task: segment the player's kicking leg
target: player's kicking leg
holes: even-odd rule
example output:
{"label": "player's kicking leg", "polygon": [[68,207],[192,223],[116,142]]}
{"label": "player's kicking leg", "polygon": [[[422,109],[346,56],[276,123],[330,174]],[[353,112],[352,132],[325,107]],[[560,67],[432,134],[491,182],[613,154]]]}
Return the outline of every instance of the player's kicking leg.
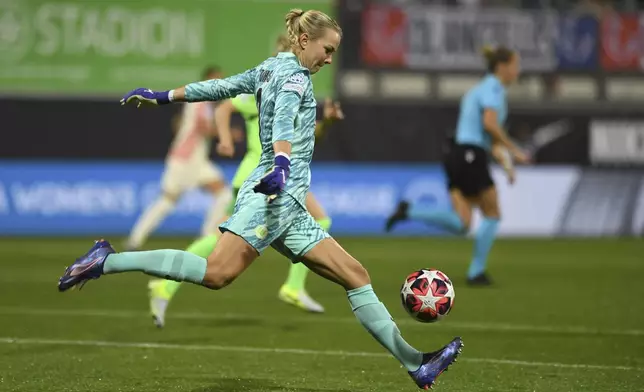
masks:
{"label": "player's kicking leg", "polygon": [[432,388],[438,376],[445,371],[456,360],[462,349],[463,343],[460,337],[456,337],[449,343],[436,351],[423,353],[410,346],[402,337],[393,319],[382,302],[377,297],[372,287],[368,273],[362,265],[350,255],[332,238],[325,238],[304,255],[304,261],[310,269],[322,276],[341,285],[347,292],[348,298],[354,313],[360,322],[380,344],[386,348],[407,370],[409,374],[419,387],[423,389]]}
{"label": "player's kicking leg", "polygon": [[220,239],[214,251],[206,259],[184,251],[167,249],[161,250],[117,253],[107,240],[98,240],[91,249],[67,268],[63,276],[59,279],[58,288],[61,292],[77,287],[81,288],[87,281],[109,274],[135,271],[162,278],[194,283],[215,290],[220,289],[228,285],[246,269],[256,258],[258,254],[256,250],[240,237],[230,233],[224,233]]}
{"label": "player's kicking leg", "polygon": [[[206,258],[184,251],[167,249],[148,251],[116,253],[109,243],[103,240],[97,241],[91,249],[67,268],[63,276],[59,279],[58,288],[62,293],[76,286],[82,287],[87,281],[109,274],[136,271],[160,278],[174,280],[178,282],[188,282],[214,289],[219,289],[225,287],[247,268],[258,255],[260,250],[265,249],[275,237],[267,237],[260,241],[256,236],[246,236],[260,242],[255,247],[237,235],[225,232],[219,239],[212,253]],[[261,207],[266,208],[265,197],[248,192],[245,197],[250,200],[247,207],[227,221],[241,227],[240,233],[252,232],[255,225],[254,218]],[[280,207],[276,204],[274,210]],[[278,228],[280,222],[275,222]],[[275,235],[280,234],[277,229]]]}
{"label": "player's kicking leg", "polygon": [[353,312],[366,330],[402,364],[419,387],[426,389],[432,387],[437,377],[455,361],[462,348],[462,341],[458,337],[437,351],[423,353],[410,346],[402,337],[390,314],[375,294],[367,271],[359,262],[350,255],[316,223],[310,214],[303,210],[293,218],[291,226],[271,245],[294,262],[303,262],[313,271],[319,275],[340,285],[346,290]]}

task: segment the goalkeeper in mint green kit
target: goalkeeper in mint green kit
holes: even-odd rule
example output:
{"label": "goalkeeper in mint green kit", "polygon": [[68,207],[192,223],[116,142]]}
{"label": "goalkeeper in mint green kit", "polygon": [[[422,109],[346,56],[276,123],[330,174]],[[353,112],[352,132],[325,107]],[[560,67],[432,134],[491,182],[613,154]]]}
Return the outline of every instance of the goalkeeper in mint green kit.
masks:
{"label": "goalkeeper in mint green kit", "polygon": [[[462,340],[458,337],[436,351],[422,352],[409,345],[403,338],[393,319],[372,288],[369,275],[365,268],[322,229],[305,207],[305,201],[310,185],[310,167],[315,143],[316,103],[310,76],[332,61],[341,39],[341,29],[333,19],[319,11],[293,9],[285,17],[292,51],[279,53],[244,73],[224,79],[193,83],[173,90],[157,92],[140,87],[123,96],[122,102],[161,105],[177,102],[219,101],[242,94],[253,94],[257,100],[262,150],[259,165],[242,185],[232,216],[219,227],[222,233],[212,253],[206,258],[184,251],[167,249],[150,251],[117,253],[107,241],[100,240],[85,254],[74,261],[59,280],[58,289],[62,292],[110,274],[136,271],[162,278],[189,282],[214,290],[222,289],[231,283],[250,266],[265,249],[271,246],[293,262],[302,262],[317,274],[341,286],[346,292],[352,311],[360,323],[406,370],[418,387],[425,389],[432,387],[437,379],[456,359],[462,349]],[[366,371],[381,371],[377,368]]]}
{"label": "goalkeeper in mint green kit", "polygon": [[[229,128],[231,113],[236,112],[240,113],[245,121],[247,145],[246,153],[235,174],[232,183],[235,197],[244,183],[258,165],[262,151],[259,132],[258,113],[255,97],[251,94],[242,94],[232,99],[226,100],[219,105],[215,116],[217,129]],[[305,283],[309,270],[303,263],[293,263],[290,267],[287,280],[281,287],[278,293],[278,298],[283,301],[306,311],[318,313],[324,312],[324,307],[311,298],[305,290]],[[164,327],[166,311],[170,301],[176,293],[182,283],[171,280],[153,279],[148,283],[150,303],[150,309],[155,325],[160,328]],[[316,123],[315,134],[320,136],[328,125],[335,120],[344,118],[339,104],[327,99],[324,105],[324,119]],[[306,208],[325,231],[329,231],[332,221],[310,191],[306,198]],[[215,233],[198,239],[185,250],[205,258],[212,252],[220,235]],[[285,36],[281,36],[277,44],[280,51],[287,50],[284,40]],[[228,214],[232,214],[235,203],[233,199]]]}

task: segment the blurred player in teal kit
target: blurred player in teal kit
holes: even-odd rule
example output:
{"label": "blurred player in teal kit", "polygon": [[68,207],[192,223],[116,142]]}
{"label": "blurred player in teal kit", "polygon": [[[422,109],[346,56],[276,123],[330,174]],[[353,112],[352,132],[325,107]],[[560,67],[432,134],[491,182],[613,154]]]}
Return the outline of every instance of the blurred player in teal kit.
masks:
{"label": "blurred player in teal kit", "polygon": [[313,155],[317,104],[314,97],[311,76],[331,61],[340,43],[342,31],[335,21],[320,11],[290,10],[285,19],[292,50],[280,53],[246,72],[228,78],[194,83],[174,90],[156,92],[142,87],[124,95],[122,103],[168,104],[172,102],[218,101],[242,94],[253,94],[257,102],[262,150],[258,166],[241,186],[232,216],[220,226],[222,235],[207,259],[185,251],[167,250],[116,253],[108,241],[100,240],[84,255],[67,268],[57,285],[61,292],[107,274],[136,271],[163,278],[190,282],[215,290],[224,288],[239,276],[270,245],[295,263],[302,262],[319,275],[342,286],[346,291],[353,312],[365,329],[402,364],[419,388],[429,388],[461,352],[462,342],[458,337],[437,351],[423,353],[410,346],[402,337],[390,314],[374,292],[367,270],[322,229],[305,207],[305,199],[310,186],[310,163]]}
{"label": "blurred player in teal kit", "polygon": [[500,219],[500,212],[496,187],[490,174],[488,154],[490,154],[504,167],[510,183],[514,182],[515,174],[509,152],[517,163],[527,163],[530,159],[508,137],[502,127],[507,117],[506,88],[518,78],[520,70],[520,60],[518,54],[506,48],[500,47],[495,49],[488,48],[484,52],[488,73],[481,81],[464,95],[461,101],[455,140],[443,163],[447,178],[452,209],[423,208],[419,205],[411,205],[405,201],[401,201],[386,223],[386,230],[390,231],[397,223],[408,219],[422,221],[442,228],[452,233],[464,235],[469,231],[473,208],[478,206],[482,213],[483,219],[476,233],[473,256],[468,273],[468,283],[474,285],[487,285],[492,282],[486,273],[487,258],[496,236]]}

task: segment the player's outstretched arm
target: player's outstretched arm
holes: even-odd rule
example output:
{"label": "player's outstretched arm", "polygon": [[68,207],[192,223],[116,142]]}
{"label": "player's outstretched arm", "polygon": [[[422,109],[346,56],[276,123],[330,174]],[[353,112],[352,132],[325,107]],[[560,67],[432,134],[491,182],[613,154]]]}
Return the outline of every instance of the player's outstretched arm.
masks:
{"label": "player's outstretched arm", "polygon": [[242,93],[250,94],[254,93],[255,83],[255,69],[250,69],[243,73],[222,79],[216,79],[192,83],[175,91],[180,97],[179,99],[187,102],[216,101],[234,97]]}
{"label": "player's outstretched arm", "polygon": [[121,100],[121,104],[136,103],[137,107],[143,104],[162,105],[174,102],[190,102],[217,101],[234,97],[243,93],[253,93],[255,85],[255,69],[251,69],[246,72],[222,79],[214,79],[192,83],[172,90],[164,91],[155,91],[145,88],[138,88],[127,93]]}

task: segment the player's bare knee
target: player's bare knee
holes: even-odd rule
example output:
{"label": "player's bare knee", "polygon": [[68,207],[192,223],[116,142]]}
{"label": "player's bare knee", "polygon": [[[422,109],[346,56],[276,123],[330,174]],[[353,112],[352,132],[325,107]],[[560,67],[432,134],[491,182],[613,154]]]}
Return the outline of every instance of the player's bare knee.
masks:
{"label": "player's bare knee", "polygon": [[226,260],[224,260],[225,255],[221,252],[215,250],[207,259],[206,273],[202,282],[204,286],[214,290],[218,290],[225,287],[234,280],[226,270]]}
{"label": "player's bare knee", "polygon": [[235,280],[252,262],[257,256],[257,252],[236,236],[233,236],[229,233],[224,233],[212,253],[208,256],[207,261],[206,273],[202,283],[206,287],[215,290],[221,289],[227,286]]}
{"label": "player's bare knee", "polygon": [[218,290],[223,288],[227,286],[235,280],[236,276],[233,271],[227,270],[223,264],[218,260],[211,260],[209,256],[206,272],[202,284],[203,285],[213,290]]}
{"label": "player's bare knee", "polygon": [[209,274],[207,273],[204,278],[202,285],[213,290],[218,290],[222,289],[227,286],[235,280],[235,277],[228,275],[220,273],[213,273]]}

